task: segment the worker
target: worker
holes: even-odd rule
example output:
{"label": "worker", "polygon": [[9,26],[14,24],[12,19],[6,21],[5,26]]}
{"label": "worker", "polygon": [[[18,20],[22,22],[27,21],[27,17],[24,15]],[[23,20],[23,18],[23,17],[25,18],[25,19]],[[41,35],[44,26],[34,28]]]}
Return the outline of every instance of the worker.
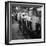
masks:
{"label": "worker", "polygon": [[36,31],[36,23],[39,23],[39,18],[37,13],[37,9],[34,8],[33,10],[32,21],[32,31]]}

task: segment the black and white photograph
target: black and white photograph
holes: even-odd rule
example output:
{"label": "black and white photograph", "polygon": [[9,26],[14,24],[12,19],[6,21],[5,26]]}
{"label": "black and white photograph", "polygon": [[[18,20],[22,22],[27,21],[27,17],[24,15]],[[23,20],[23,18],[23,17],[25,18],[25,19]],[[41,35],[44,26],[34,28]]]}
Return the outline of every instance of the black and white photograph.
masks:
{"label": "black and white photograph", "polygon": [[26,43],[38,43],[36,42],[41,43],[39,42],[44,42],[44,38],[45,40],[44,35],[45,31],[44,28],[44,20],[45,12],[44,14],[45,10],[44,12],[45,8],[44,10],[45,4],[44,3],[40,3],[26,2],[18,2],[10,1],[12,2],[8,1],[10,2],[5,2],[5,25],[6,23],[5,30],[6,28],[5,33],[5,43],[8,44],[13,44]]}

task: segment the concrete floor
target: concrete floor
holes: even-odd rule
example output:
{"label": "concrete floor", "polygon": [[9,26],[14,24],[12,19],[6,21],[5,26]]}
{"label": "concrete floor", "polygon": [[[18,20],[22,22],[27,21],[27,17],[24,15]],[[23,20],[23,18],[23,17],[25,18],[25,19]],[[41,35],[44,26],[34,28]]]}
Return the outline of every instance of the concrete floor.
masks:
{"label": "concrete floor", "polygon": [[[19,23],[17,21],[13,21],[15,22],[10,26],[12,26],[12,30],[10,31],[12,31],[12,35],[10,36],[12,36],[12,40],[19,39],[25,39],[36,38],[41,38],[41,34],[40,36],[36,34],[38,33],[35,32],[31,32],[31,30],[29,30],[25,25],[24,28],[25,29],[27,30],[24,30],[24,33],[22,33],[22,32],[19,28]],[[28,31],[27,35],[26,33]],[[26,31],[26,32],[25,32],[25,31]],[[25,35],[25,34],[26,34],[26,35]]]}
{"label": "concrete floor", "polygon": [[19,23],[15,21],[13,25],[12,23],[12,37],[13,41],[15,39],[24,39],[23,33],[19,30]]}

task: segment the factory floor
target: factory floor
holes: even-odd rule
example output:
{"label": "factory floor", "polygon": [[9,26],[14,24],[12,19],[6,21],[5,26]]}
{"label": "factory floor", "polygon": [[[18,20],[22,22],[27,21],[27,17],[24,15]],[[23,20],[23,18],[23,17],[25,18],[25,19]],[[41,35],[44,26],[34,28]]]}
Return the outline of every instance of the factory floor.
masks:
{"label": "factory floor", "polygon": [[[22,32],[22,30],[19,29],[19,23],[17,21],[14,20],[14,23],[12,24],[12,40],[15,40],[15,39],[29,39],[32,38],[32,37],[35,38],[34,36],[37,36],[37,35],[35,35],[36,33],[34,34],[34,32],[30,32],[31,30],[30,30],[24,25],[24,33]],[[27,34],[25,35],[25,34]],[[27,32],[27,33],[26,33]]]}
{"label": "factory floor", "polygon": [[15,20],[13,25],[12,23],[12,39],[24,39],[23,33],[20,31],[19,27],[19,23],[16,21]]}

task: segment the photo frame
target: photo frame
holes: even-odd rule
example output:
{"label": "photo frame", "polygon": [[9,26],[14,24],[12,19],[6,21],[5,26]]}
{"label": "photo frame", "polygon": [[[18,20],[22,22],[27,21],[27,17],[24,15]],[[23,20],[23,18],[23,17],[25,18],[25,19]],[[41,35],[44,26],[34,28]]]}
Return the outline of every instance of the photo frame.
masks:
{"label": "photo frame", "polygon": [[[45,42],[45,3],[37,3],[37,2],[16,2],[16,1],[7,1],[7,2],[5,2],[5,44],[7,44],[7,45],[13,45],[13,44],[44,43]],[[26,34],[27,36],[25,36],[25,37],[29,36],[29,34],[31,35],[34,34],[33,38],[23,38],[24,37],[20,38],[20,36],[18,36],[18,37],[16,36],[17,32],[14,32],[14,28],[16,31],[18,29],[17,26],[16,26],[16,28],[15,28],[15,25],[13,26],[13,22],[15,22],[15,20],[13,20],[15,18],[15,16],[14,17],[12,17],[12,13],[15,12],[14,14],[20,12],[19,8],[22,10],[22,13],[24,9],[26,11],[25,9],[28,9],[27,13],[30,10],[30,7],[32,9],[32,8],[36,8],[39,14],[41,15],[40,18],[42,20],[40,21],[41,23],[40,22],[41,26],[40,26],[40,30],[42,31],[38,34],[39,37],[36,38],[35,34],[36,34],[36,32],[34,33],[31,31],[31,33],[28,34],[28,32],[30,32],[30,31],[27,30],[31,30],[26,28],[25,28],[27,33]],[[22,29],[23,31],[22,32],[25,31],[25,30],[23,30],[24,28]],[[19,19],[18,19],[17,22],[20,22],[18,21]],[[20,24],[20,27],[22,24]],[[17,8],[17,7],[19,7]],[[16,9],[18,9],[16,10]],[[18,25],[16,24],[16,25]],[[27,27],[27,25],[26,26]],[[13,27],[13,29],[12,28]],[[20,33],[20,34],[22,34]],[[35,36],[35,38],[34,37]],[[17,11],[17,12],[16,12]],[[21,20],[22,21],[22,20]],[[25,27],[25,26],[24,27]],[[33,26],[34,27],[34,26]],[[32,34],[31,34],[32,33]],[[28,35],[27,34],[28,34]],[[16,37],[17,37],[17,38]],[[18,38],[19,37],[19,38]]]}

